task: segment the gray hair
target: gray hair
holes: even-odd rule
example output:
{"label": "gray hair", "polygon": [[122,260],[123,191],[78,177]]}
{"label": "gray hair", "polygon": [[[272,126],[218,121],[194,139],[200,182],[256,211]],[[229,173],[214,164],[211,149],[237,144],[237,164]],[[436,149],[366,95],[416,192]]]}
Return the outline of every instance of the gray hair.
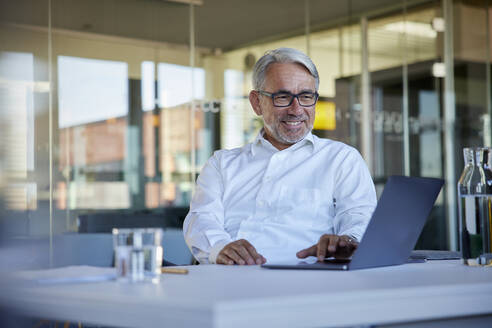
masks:
{"label": "gray hair", "polygon": [[319,76],[316,67],[312,61],[307,55],[300,51],[292,48],[278,48],[278,49],[267,51],[256,63],[253,69],[253,88],[260,91],[263,87],[265,82],[266,73],[269,66],[274,63],[296,63],[304,66],[315,79],[316,87],[316,92],[319,87]]}

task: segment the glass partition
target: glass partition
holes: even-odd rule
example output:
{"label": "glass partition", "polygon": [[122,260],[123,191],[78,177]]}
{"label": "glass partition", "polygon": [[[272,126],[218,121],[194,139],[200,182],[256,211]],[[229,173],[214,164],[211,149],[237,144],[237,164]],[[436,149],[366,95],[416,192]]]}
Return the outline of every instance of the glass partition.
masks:
{"label": "glass partition", "polygon": [[[55,109],[58,113],[57,139],[59,167],[53,167],[58,177],[53,182],[57,187],[57,205],[65,211],[66,231],[77,231],[79,223],[77,219],[80,214],[114,210],[138,211],[165,205],[185,204],[189,196],[177,201],[177,194],[189,192],[189,187],[192,177],[188,175],[177,187],[163,170],[166,157],[164,136],[176,133],[177,128],[188,132],[191,124],[187,114],[191,95],[185,86],[192,71],[189,67],[189,48],[184,39],[182,44],[159,42],[157,36],[172,25],[172,21],[166,22],[157,18],[168,13],[170,5],[149,2],[142,4],[129,0],[118,2],[116,11],[100,11],[102,4],[94,1],[68,6],[55,2],[53,13],[55,26],[72,25],[56,14],[77,20],[91,22],[88,31],[69,32],[56,27],[53,32],[53,53],[57,60],[56,88],[53,92]],[[163,108],[176,107],[176,112],[183,116],[178,125],[171,125],[166,135],[162,130]],[[135,15],[146,17],[156,17],[149,23],[137,27],[118,23],[134,19]],[[189,19],[187,7],[182,4],[175,19],[180,19],[182,28],[187,28]],[[187,133],[180,133],[180,141],[189,139]],[[103,20],[114,24],[102,24]],[[189,154],[191,149],[182,150]]]}
{"label": "glass partition", "polygon": [[[53,111],[51,93],[51,36],[49,32],[49,1],[42,0],[33,3],[31,9],[39,13],[34,17],[27,11],[18,12],[16,3],[0,1],[0,249],[0,272],[37,267],[49,267],[52,262],[52,255],[49,251],[51,242],[49,238],[54,230],[64,227],[64,221],[57,225],[53,224],[51,217],[53,184],[51,183],[52,163],[50,152],[53,136],[49,129],[52,125]],[[26,239],[41,241],[36,246],[28,249]],[[36,26],[29,26],[21,24],[30,20],[35,21]],[[10,23],[15,19],[18,24]]]}
{"label": "glass partition", "polygon": [[[432,70],[442,64],[442,54],[438,52],[442,38],[442,30],[437,30],[433,23],[440,17],[436,7],[431,4],[425,6],[409,8],[403,7],[401,13],[385,17],[371,19],[368,26],[369,52],[369,67],[371,74],[372,109],[373,119],[374,178],[378,187],[382,187],[390,175],[405,175],[444,178],[443,150],[441,100],[440,96],[443,77]],[[447,225],[444,193],[440,193],[417,247],[427,249],[446,249],[448,236],[446,229]]]}

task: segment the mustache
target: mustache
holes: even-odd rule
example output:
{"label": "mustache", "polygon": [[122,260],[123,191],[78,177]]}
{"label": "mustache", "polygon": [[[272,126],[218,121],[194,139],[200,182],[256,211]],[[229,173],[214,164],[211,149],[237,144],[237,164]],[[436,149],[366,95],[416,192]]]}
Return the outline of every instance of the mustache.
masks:
{"label": "mustache", "polygon": [[305,115],[297,116],[288,114],[279,118],[279,120],[284,121],[301,121],[308,120],[308,117]]}

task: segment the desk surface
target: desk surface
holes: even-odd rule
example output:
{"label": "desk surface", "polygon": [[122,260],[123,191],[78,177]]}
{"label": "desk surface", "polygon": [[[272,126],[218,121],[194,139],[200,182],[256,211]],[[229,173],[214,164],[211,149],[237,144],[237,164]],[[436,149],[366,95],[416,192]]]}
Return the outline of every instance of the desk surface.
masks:
{"label": "desk surface", "polygon": [[181,326],[219,327],[336,326],[395,323],[488,314],[492,314],[492,268],[465,267],[460,261],[434,261],[425,263],[343,272],[325,271],[270,270],[254,266],[227,266],[209,265],[189,266],[189,275],[163,275],[159,283],[126,284],[113,281],[87,284],[71,284],[29,287],[11,286],[0,296],[4,304],[21,309],[26,313],[44,318],[85,322],[103,325],[128,327]]}

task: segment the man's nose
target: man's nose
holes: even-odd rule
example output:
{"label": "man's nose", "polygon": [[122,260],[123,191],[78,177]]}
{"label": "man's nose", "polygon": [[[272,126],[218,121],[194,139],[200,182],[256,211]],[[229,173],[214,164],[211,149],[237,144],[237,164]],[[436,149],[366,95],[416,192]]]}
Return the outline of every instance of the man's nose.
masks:
{"label": "man's nose", "polygon": [[292,104],[288,108],[288,113],[296,115],[303,112],[303,106],[300,105],[298,97],[294,97]]}

